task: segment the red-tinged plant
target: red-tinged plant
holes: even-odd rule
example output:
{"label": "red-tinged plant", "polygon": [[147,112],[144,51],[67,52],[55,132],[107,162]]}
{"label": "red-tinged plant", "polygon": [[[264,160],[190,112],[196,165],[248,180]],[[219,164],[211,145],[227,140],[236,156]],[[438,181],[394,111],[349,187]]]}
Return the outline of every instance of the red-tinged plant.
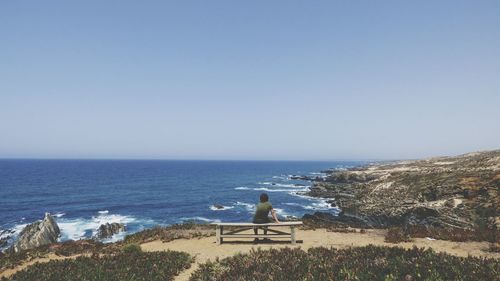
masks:
{"label": "red-tinged plant", "polygon": [[242,254],[211,263],[202,264],[199,269],[192,274],[190,281],[211,280],[215,281],[222,280],[354,280],[485,280],[499,280],[498,275],[500,268],[500,262],[495,259],[487,259],[470,257],[462,258],[440,253],[436,253],[431,250],[418,248],[406,249],[394,247],[385,247],[368,246],[345,249],[310,248],[307,252],[299,249],[275,249],[263,251],[253,251],[247,254]]}

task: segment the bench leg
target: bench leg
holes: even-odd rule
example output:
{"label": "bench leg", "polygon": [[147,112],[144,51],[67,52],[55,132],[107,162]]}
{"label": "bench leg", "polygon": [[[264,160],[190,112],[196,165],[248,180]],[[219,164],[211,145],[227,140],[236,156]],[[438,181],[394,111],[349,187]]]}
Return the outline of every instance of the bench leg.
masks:
{"label": "bench leg", "polygon": [[296,243],[296,238],[295,233],[296,235],[295,228],[294,226],[291,226],[291,242],[294,246]]}
{"label": "bench leg", "polygon": [[217,245],[220,245],[221,243],[221,228],[218,224],[216,227],[216,241]]}
{"label": "bench leg", "polygon": [[[224,226],[220,226],[220,235],[222,236],[223,234],[223,232]],[[223,242],[223,238],[224,237],[220,237],[220,244],[224,243]]]}

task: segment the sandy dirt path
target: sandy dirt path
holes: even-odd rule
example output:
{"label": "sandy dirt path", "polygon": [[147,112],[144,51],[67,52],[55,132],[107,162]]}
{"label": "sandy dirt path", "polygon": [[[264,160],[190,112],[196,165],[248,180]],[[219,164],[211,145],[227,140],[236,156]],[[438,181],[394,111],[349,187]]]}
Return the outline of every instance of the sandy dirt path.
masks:
{"label": "sandy dirt path", "polygon": [[38,263],[36,262],[43,263],[48,262],[52,260],[60,260],[72,258],[74,258],[73,259],[81,255],[67,256],[69,257],[62,256],[58,256],[52,253],[51,253],[46,256],[47,257],[40,258],[36,258],[30,261],[24,263],[12,269],[8,269],[4,271],[0,272],[0,278],[4,277],[8,277],[12,275],[17,272],[22,270],[33,264]]}
{"label": "sandy dirt path", "polygon": [[192,272],[198,268],[199,264],[211,260],[228,257],[238,253],[245,253],[258,248],[264,249],[288,247],[299,247],[305,250],[312,247],[318,247],[323,246],[327,247],[344,248],[355,246],[365,246],[370,244],[384,246],[398,246],[406,248],[410,248],[414,246],[421,247],[430,247],[439,252],[445,252],[452,255],[465,257],[469,255],[474,256],[500,258],[500,253],[490,253],[485,251],[489,245],[487,242],[454,242],[438,240],[430,240],[423,238],[416,238],[413,242],[394,244],[384,242],[385,230],[368,230],[365,234],[357,233],[344,233],[328,232],[322,228],[315,230],[298,230],[297,234],[297,238],[302,241],[294,246],[288,242],[266,243],[253,244],[249,239],[232,242],[228,239],[227,243],[220,245],[215,244],[215,237],[209,237],[197,239],[180,239],[165,243],[158,241],[154,241],[140,245],[144,251],[161,251],[168,250],[183,251],[195,256],[196,260],[190,269],[183,271],[175,280],[177,281],[188,280]]}

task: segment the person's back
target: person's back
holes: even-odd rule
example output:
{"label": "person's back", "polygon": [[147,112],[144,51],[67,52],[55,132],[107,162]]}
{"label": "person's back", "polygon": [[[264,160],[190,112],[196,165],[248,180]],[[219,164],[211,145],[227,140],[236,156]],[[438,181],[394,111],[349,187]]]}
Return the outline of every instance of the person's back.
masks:
{"label": "person's back", "polygon": [[255,223],[269,223],[270,221],[269,217],[269,213],[273,208],[270,202],[266,201],[267,202],[261,202],[256,206],[256,210],[253,221]]}

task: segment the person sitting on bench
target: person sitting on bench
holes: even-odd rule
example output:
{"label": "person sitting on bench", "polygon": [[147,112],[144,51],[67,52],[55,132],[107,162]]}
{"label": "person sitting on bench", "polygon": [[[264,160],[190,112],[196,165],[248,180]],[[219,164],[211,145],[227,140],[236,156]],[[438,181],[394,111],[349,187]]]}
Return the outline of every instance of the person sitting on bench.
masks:
{"label": "person sitting on bench", "polygon": [[[271,221],[269,217],[268,216],[270,211],[272,216],[272,217],[276,223],[280,223],[277,217],[276,211],[273,208],[266,193],[262,193],[260,196],[260,202],[256,207],[256,211],[253,219],[253,223],[260,224],[270,223]],[[254,227],[254,232],[256,236],[258,233],[258,228],[262,228],[260,227]],[[268,234],[267,233],[267,227],[263,227],[264,235]],[[256,238],[255,237],[254,242],[258,242],[259,240],[260,239]],[[266,237],[264,240],[268,240]]]}

